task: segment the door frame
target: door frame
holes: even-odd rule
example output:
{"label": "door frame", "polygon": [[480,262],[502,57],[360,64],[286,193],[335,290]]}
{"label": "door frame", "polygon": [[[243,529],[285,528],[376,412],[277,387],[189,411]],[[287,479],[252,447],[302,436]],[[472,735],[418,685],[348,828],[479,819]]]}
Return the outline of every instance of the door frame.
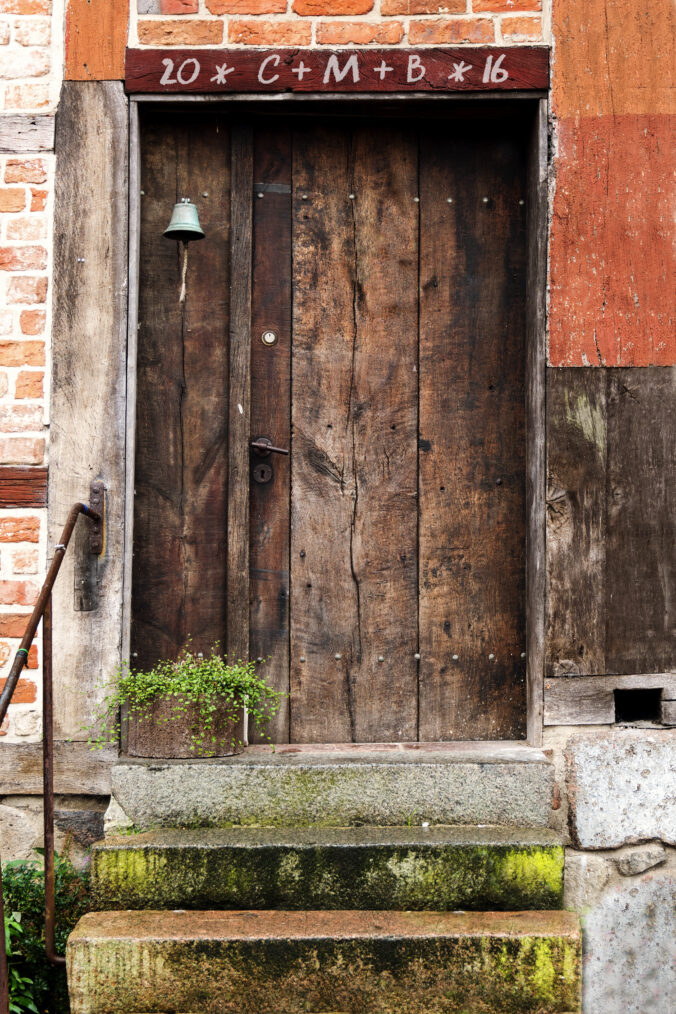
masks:
{"label": "door frame", "polygon": [[[302,105],[342,103],[377,117],[379,102],[412,112],[411,106],[438,104],[440,116],[449,104],[500,101],[529,105],[532,114],[528,158],[528,228],[526,362],[526,488],[527,522],[526,557],[527,745],[537,747],[542,745],[545,636],[545,436],[546,298],[548,231],[548,100],[546,91],[477,93],[356,95],[335,94],[129,95],[129,225],[125,472],[125,529],[122,634],[122,658],[130,658],[136,404],[136,371],[140,248],[141,158],[140,105],[217,105],[221,108],[244,109],[247,103],[281,113],[295,111]],[[251,265],[233,276],[231,294],[230,346],[229,475],[248,474],[249,379]],[[228,652],[244,659],[248,654],[249,597],[248,592],[248,539],[228,542],[228,572],[237,576],[235,581],[228,580]],[[232,191],[249,198],[232,204],[239,225],[232,232],[231,254],[237,259],[237,244],[245,243],[251,224],[251,192],[248,178],[244,187]],[[228,482],[228,510],[245,519],[242,529],[248,532],[249,496],[247,483]],[[239,142],[246,146],[246,128],[238,132]],[[230,439],[246,433],[247,439]],[[231,263],[249,263],[246,258]]]}

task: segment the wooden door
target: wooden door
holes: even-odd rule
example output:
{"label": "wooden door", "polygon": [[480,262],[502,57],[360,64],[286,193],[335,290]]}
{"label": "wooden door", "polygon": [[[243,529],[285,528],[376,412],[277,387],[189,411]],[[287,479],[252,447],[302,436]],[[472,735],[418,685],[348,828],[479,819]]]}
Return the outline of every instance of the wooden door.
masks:
{"label": "wooden door", "polygon": [[[251,651],[267,661],[268,678],[290,695],[273,735],[280,742],[344,742],[522,738],[525,734],[525,161],[523,140],[512,125],[417,124],[324,122],[257,128],[254,143],[251,433],[290,450],[289,458],[269,456],[273,479],[251,483]],[[271,331],[276,342],[266,346],[263,336]]]}
{"label": "wooden door", "polygon": [[[525,133],[507,117],[475,123],[475,117],[415,121],[301,117],[255,122],[249,150],[241,130],[236,145],[227,120],[210,113],[189,123],[156,116],[144,131],[132,643],[138,665],[177,653],[188,638],[205,648],[247,620],[225,612],[246,570],[228,565],[228,545],[249,543],[249,654],[264,659],[269,681],[289,695],[270,733],[276,742],[362,742],[515,739],[525,737]],[[196,199],[207,239],[191,245],[186,302],[178,304],[181,266],[176,245],[161,237],[174,201],[184,195]],[[250,372],[243,383],[238,341],[228,356],[232,283],[247,276],[249,256],[252,270]],[[244,459],[246,436],[289,450],[289,456],[249,454],[249,518],[241,507],[247,479],[233,478],[232,461]],[[251,209],[251,243],[237,220],[233,200]]]}

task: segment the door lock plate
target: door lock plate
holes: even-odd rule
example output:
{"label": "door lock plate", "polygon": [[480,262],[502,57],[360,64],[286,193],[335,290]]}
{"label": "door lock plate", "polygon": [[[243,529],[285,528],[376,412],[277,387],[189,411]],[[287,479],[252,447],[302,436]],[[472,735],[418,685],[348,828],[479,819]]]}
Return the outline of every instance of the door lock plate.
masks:
{"label": "door lock plate", "polygon": [[263,484],[269,483],[273,477],[273,471],[272,466],[264,462],[255,465],[253,469],[253,478],[256,483]]}

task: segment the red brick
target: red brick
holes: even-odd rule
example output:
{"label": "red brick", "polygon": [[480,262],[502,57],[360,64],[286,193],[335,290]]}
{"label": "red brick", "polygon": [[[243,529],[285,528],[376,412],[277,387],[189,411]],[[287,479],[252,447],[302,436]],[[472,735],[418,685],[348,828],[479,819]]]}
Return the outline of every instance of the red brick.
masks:
{"label": "red brick", "polygon": [[5,716],[5,718],[0,726],[0,736],[4,736],[8,734],[9,728],[9,718]]}
{"label": "red brick", "polygon": [[48,193],[47,191],[31,188],[31,201],[30,212],[37,212],[45,210],[48,197]]}
{"label": "red brick", "polygon": [[374,0],[293,0],[292,10],[297,14],[305,16],[323,16],[327,15],[340,16],[358,15],[370,12],[374,6]]}
{"label": "red brick", "polygon": [[34,84],[24,83],[20,85],[6,87],[5,95],[5,108],[21,110],[28,109],[32,110],[44,108],[50,105],[49,87],[45,84]]}
{"label": "red brick", "polygon": [[0,213],[12,213],[22,211],[25,207],[26,198],[24,189],[18,188],[0,188]]}
{"label": "red brick", "polygon": [[45,366],[45,344],[40,341],[0,341],[0,366]]}
{"label": "red brick", "polygon": [[335,45],[358,44],[378,44],[382,45],[397,44],[402,40],[404,33],[404,27],[402,23],[397,21],[382,22],[378,23],[341,21],[337,22],[323,22],[318,24],[316,32],[317,42],[321,44]]}
{"label": "red brick", "polygon": [[[0,519],[0,542],[11,543],[15,543],[26,542],[35,543],[39,542],[40,524],[39,518],[33,517],[25,517],[5,516]],[[14,636],[16,635],[5,634],[5,636]]]}
{"label": "red brick", "polygon": [[38,240],[46,238],[46,223],[43,216],[32,215],[28,217],[12,218],[7,223],[7,240]]}
{"label": "red brick", "polygon": [[37,586],[31,582],[23,581],[4,580],[0,582],[0,604],[7,605],[25,605],[30,606],[34,605],[38,595],[39,590]]}
{"label": "red brick", "polygon": [[[34,703],[37,698],[37,688],[34,682],[26,679],[20,678],[17,684],[12,697],[12,704],[27,704]],[[0,693],[6,684],[6,679],[0,680]]]}
{"label": "red brick", "polygon": [[161,0],[161,13],[173,15],[192,14],[199,12],[199,0]]}
{"label": "red brick", "polygon": [[512,38],[520,40],[537,41],[542,40],[542,26],[540,17],[511,17],[502,19],[501,26],[502,34],[504,38]]}
{"label": "red brick", "polygon": [[214,15],[229,14],[269,14],[286,12],[287,4],[286,0],[207,0],[207,8]]}
{"label": "red brick", "polygon": [[30,617],[29,613],[22,614],[8,613],[0,613],[0,636],[5,637],[22,638],[25,632]]}
{"label": "red brick", "polygon": [[311,24],[294,21],[280,21],[276,22],[245,20],[231,20],[228,27],[228,38],[231,43],[280,46],[289,45],[309,45],[311,40]]}
{"label": "red brick", "polygon": [[138,24],[138,35],[139,41],[142,45],[157,46],[188,46],[219,45],[223,40],[223,24],[219,21],[152,20],[148,21],[141,20]]}
{"label": "red brick", "polygon": [[382,16],[395,15],[453,14],[466,12],[466,0],[381,0],[381,12]]}
{"label": "red brick", "polygon": [[5,182],[10,183],[22,182],[27,183],[44,183],[47,178],[46,168],[44,162],[40,159],[8,159],[5,172]]}
{"label": "red brick", "polygon": [[38,553],[37,549],[19,549],[14,552],[12,560],[12,570],[15,575],[36,574],[38,569]]}
{"label": "red brick", "polygon": [[2,405],[0,409],[0,433],[19,433],[40,430],[43,424],[41,407],[32,405]]}
{"label": "red brick", "polygon": [[8,643],[4,642],[0,642],[0,667],[4,666],[9,659],[12,651],[11,647]]}
{"label": "red brick", "polygon": [[41,304],[46,302],[48,286],[48,281],[46,277],[20,276],[11,279],[8,286],[6,300],[8,304],[14,303]]}
{"label": "red brick", "polygon": [[50,44],[51,38],[51,22],[47,19],[31,19],[16,22],[14,32],[14,41],[23,46],[46,46]]}
{"label": "red brick", "polygon": [[42,334],[44,330],[46,317],[46,311],[38,309],[36,310],[23,310],[20,314],[20,325],[22,334],[29,335],[33,335]]}
{"label": "red brick", "polygon": [[0,0],[0,14],[37,15],[51,13],[51,0]]}
{"label": "red brick", "polygon": [[475,13],[483,13],[488,12],[500,14],[509,14],[513,12],[524,11],[541,11],[542,7],[541,0],[472,0],[472,11]]}
{"label": "red brick", "polygon": [[30,670],[34,670],[38,668],[38,652],[37,645],[33,644],[29,649],[25,668]]}
{"label": "red brick", "polygon": [[0,247],[0,270],[9,271],[44,270],[47,264],[47,251],[41,246],[17,246],[15,247]]}
{"label": "red brick", "polygon": [[411,45],[436,45],[470,43],[491,43],[495,42],[493,21],[489,19],[440,18],[438,19],[414,22],[410,23],[408,40]]}
{"label": "red brick", "polygon": [[41,437],[8,437],[0,436],[0,464],[27,465],[38,465],[44,462],[45,440]]}
{"label": "red brick", "polygon": [[20,372],[17,377],[16,383],[15,396],[18,399],[42,399],[44,392],[44,375],[42,371]]}

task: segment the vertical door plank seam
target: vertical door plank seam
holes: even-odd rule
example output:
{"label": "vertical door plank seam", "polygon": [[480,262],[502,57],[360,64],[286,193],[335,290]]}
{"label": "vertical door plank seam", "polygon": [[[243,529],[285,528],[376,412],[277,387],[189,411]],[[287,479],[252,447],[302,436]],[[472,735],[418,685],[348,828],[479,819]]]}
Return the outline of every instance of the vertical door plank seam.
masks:
{"label": "vertical door plank seam", "polygon": [[227,548],[227,647],[231,660],[249,658],[249,458],[251,289],[252,270],[251,259],[253,160],[253,136],[251,127],[233,126],[231,150],[231,289],[229,345],[230,353]]}

